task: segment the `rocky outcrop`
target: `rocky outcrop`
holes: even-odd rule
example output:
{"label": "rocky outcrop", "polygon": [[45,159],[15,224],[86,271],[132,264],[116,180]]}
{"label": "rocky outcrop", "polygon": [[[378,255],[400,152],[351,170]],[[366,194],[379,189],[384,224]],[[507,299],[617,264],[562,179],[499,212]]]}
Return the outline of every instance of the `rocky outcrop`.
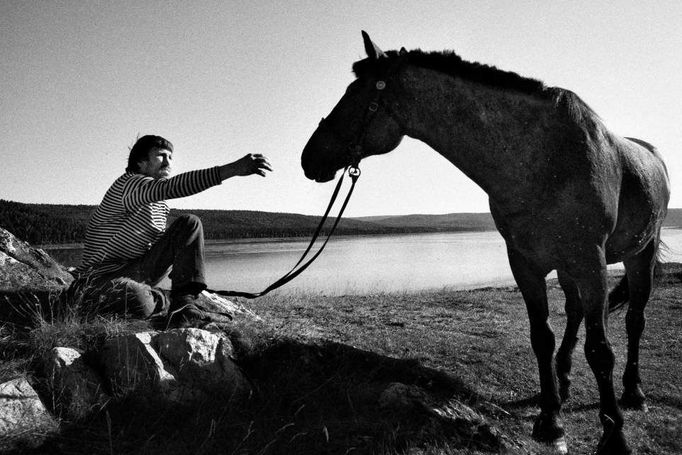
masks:
{"label": "rocky outcrop", "polygon": [[27,243],[18,239],[5,229],[0,228],[0,321],[9,321],[22,324],[38,315],[53,314],[62,293],[73,280],[71,274],[55,261],[43,250],[34,248]]}
{"label": "rocky outcrop", "polygon": [[475,445],[487,451],[499,451],[503,447],[502,436],[498,430],[490,425],[483,416],[465,404],[453,398],[449,400],[436,399],[428,392],[415,384],[391,383],[380,394],[378,401],[380,408],[396,413],[414,416],[421,415],[429,420],[428,431],[437,431],[443,433],[453,433],[458,439],[475,441]]}
{"label": "rocky outcrop", "polygon": [[233,302],[219,295],[205,291],[203,291],[199,296],[201,303],[201,308],[207,311],[220,315],[225,315],[234,320],[240,320],[238,319],[257,321],[261,321],[260,317],[252,311],[241,304]]}
{"label": "rocky outcrop", "polygon": [[70,284],[73,279],[70,273],[54,260],[43,250],[34,248],[27,243],[18,239],[7,230],[0,228],[0,292],[33,291],[50,291],[59,290]]}
{"label": "rocky outcrop", "polygon": [[52,410],[59,418],[71,421],[85,418],[104,408],[109,401],[119,399],[131,394],[183,404],[212,399],[217,396],[238,400],[248,398],[252,392],[251,384],[233,357],[234,350],[228,337],[223,333],[214,333],[193,327],[162,332],[146,332],[117,336],[107,341],[101,351],[87,362],[79,350],[62,347],[53,348],[43,359],[47,397],[44,405],[38,395],[25,379],[19,378],[0,385],[0,442],[20,439],[26,435],[39,435],[57,427],[57,421],[46,408]]}
{"label": "rocky outcrop", "polygon": [[239,397],[247,396],[251,391],[251,386],[240,368],[234,361],[234,350],[231,340],[223,333],[218,332],[214,333],[194,328],[189,328],[161,332],[154,337],[153,343],[163,361],[175,372],[175,377],[184,388],[180,390],[179,398],[186,396],[193,399],[192,393],[219,393]]}
{"label": "rocky outcrop", "polygon": [[99,361],[107,387],[114,396],[124,396],[132,392],[158,394],[171,398],[177,385],[175,376],[167,370],[158,354],[152,346],[152,332],[144,332],[134,334],[118,336],[107,341],[100,354]]}
{"label": "rocky outcrop", "polygon": [[61,347],[55,347],[43,358],[43,365],[48,391],[52,401],[51,406],[56,414],[61,417],[72,420],[83,418],[93,411],[100,409],[106,404],[109,399],[103,387],[101,378],[85,361],[82,352],[73,348]]}
{"label": "rocky outcrop", "polygon": [[107,387],[113,395],[118,397],[133,393],[143,392],[149,395],[155,395],[175,402],[187,402],[203,399],[217,392],[239,397],[248,395],[251,391],[248,380],[234,361],[232,345],[227,335],[194,328],[185,328],[159,332],[146,332],[116,337],[108,340],[101,352],[100,361]]}
{"label": "rocky outcrop", "polygon": [[25,378],[19,378],[0,384],[0,451],[10,449],[17,445],[27,446],[38,445],[42,442],[43,438],[57,428],[57,422],[48,411],[33,388]]}
{"label": "rocky outcrop", "polygon": [[[221,324],[213,324],[212,331],[195,328],[189,328],[124,334],[108,339],[100,349],[85,356],[83,352],[67,346],[54,348],[42,358],[42,367],[37,370],[43,402],[25,379],[19,378],[0,385],[0,451],[6,441],[23,440],[47,433],[46,428],[57,427],[57,422],[48,409],[59,418],[71,421],[82,419],[106,407],[107,403],[132,394],[179,403],[187,403],[211,399],[219,394],[236,399],[249,396],[252,390],[249,381],[235,361],[235,349],[223,329],[234,320],[261,320],[258,316],[243,306],[204,291],[201,295],[202,308],[223,316]],[[47,320],[68,303],[64,291],[73,279],[69,273],[42,250],[33,248],[0,227],[0,323],[8,321],[15,323],[39,319]]]}

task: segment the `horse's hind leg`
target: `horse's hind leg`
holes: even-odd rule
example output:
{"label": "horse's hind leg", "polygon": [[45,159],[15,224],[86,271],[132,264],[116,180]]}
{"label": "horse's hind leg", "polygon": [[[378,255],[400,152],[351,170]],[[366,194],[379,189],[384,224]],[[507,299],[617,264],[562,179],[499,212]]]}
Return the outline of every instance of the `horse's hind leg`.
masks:
{"label": "horse's hind leg", "polygon": [[627,361],[623,377],[624,389],[620,405],[626,408],[646,410],[645,397],[640,385],[641,381],[639,369],[639,351],[641,335],[645,326],[644,310],[650,296],[658,246],[658,237],[651,240],[645,249],[638,254],[624,261],[629,287],[629,304],[626,316],[626,327],[628,343]]}
{"label": "horse's hind leg", "polygon": [[559,394],[562,402],[566,401],[570,395],[569,387],[571,382],[570,377],[570,373],[572,365],[572,358],[573,352],[578,340],[577,333],[583,318],[578,289],[573,281],[561,271],[557,271],[558,279],[566,298],[565,309],[567,319],[564,335],[555,360],[557,375],[559,383]]}

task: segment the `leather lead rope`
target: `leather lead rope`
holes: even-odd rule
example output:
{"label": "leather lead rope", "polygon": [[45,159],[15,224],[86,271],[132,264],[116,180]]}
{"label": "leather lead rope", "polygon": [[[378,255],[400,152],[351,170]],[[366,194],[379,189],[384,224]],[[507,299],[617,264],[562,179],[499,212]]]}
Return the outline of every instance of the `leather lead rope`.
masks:
{"label": "leather lead rope", "polygon": [[[215,290],[207,289],[208,292],[224,296],[253,299],[263,296],[287,283],[299,275],[310,266],[313,261],[321,254],[335,230],[350,199],[357,181],[360,175],[359,162],[362,156],[362,143],[367,133],[367,127],[378,111],[381,94],[386,87],[386,81],[378,80],[375,86],[377,91],[364,113],[358,134],[354,141],[349,143],[347,147],[351,164],[346,167],[333,193],[329,204],[307,248],[297,263],[292,269],[261,292],[255,293],[236,291]],[[306,262],[303,261],[308,255],[322,230],[341,187],[346,171],[352,180],[352,184],[326,239],[317,252]],[[343,142],[343,137],[327,125],[327,121],[323,118],[320,122],[320,126],[326,128]]]}
{"label": "leather lead rope", "polygon": [[[335,230],[343,214],[352,194],[357,181],[360,175],[360,171],[356,164],[346,168],[335,188],[327,208],[320,222],[317,227],[307,248],[299,260],[292,269],[261,292],[253,293],[239,291],[219,290],[206,289],[207,292],[230,297],[241,297],[249,299],[253,299],[263,296],[287,283],[295,278],[310,266],[313,261],[321,254]],[[328,234],[326,239],[317,252],[305,263],[304,260],[311,250],[318,238],[321,232],[338,195],[347,171],[351,179],[351,186],[335,220]]]}

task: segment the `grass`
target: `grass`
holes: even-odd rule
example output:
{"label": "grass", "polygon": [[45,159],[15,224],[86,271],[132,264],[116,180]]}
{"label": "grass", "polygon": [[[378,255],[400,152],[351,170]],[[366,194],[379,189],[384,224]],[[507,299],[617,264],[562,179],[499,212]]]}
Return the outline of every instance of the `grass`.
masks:
{"label": "grass", "polygon": [[[239,363],[256,386],[256,393],[248,401],[237,402],[228,396],[215,396],[208,402],[184,406],[172,405],[144,396],[129,396],[79,421],[61,421],[61,430],[35,451],[16,449],[15,453],[122,454],[368,454],[459,454],[500,452],[502,440],[510,453],[545,453],[545,448],[530,438],[539,387],[536,363],[530,347],[525,307],[519,293],[514,288],[492,288],[466,291],[330,296],[315,294],[277,294],[246,302],[265,322],[243,322],[227,328],[237,349]],[[626,411],[626,437],[637,454],[682,454],[679,436],[682,432],[682,334],[678,331],[682,323],[682,267],[671,268],[650,301],[641,352],[643,384],[650,409],[648,413]],[[0,327],[0,378],[20,373],[40,383],[37,358],[53,346],[67,344],[94,352],[106,338],[119,333],[144,329],[144,323],[72,314],[49,323],[39,317],[28,330],[6,325]],[[562,410],[571,454],[592,453],[601,432],[597,417],[598,397],[594,379],[580,348],[574,356],[572,396]],[[382,391],[393,382],[419,387],[428,394],[433,406],[442,409],[464,403],[484,417],[489,426],[473,426],[468,422],[443,419],[418,408],[384,408],[379,405]],[[617,358],[615,381],[618,391],[625,358],[624,313],[611,314],[609,334]],[[564,324],[563,295],[555,283],[549,283],[550,319],[559,339]]]}

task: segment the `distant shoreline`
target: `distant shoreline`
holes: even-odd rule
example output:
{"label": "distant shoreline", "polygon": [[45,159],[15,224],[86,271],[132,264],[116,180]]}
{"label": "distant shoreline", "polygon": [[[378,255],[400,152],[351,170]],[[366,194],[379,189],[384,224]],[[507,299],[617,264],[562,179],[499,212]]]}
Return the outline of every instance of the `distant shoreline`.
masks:
{"label": "distant shoreline", "polygon": [[[97,206],[56,205],[44,204],[25,204],[0,199],[0,226],[11,232],[17,237],[31,244],[51,249],[72,249],[81,248],[84,241],[88,221]],[[253,241],[257,239],[310,238],[317,228],[321,217],[300,214],[239,210],[190,210],[202,219],[205,239],[218,242],[237,241]],[[342,236],[437,233],[451,232],[483,232],[496,231],[496,225],[489,211],[477,213],[421,214],[385,216],[347,217],[340,220],[335,235]],[[664,226],[682,228],[682,209],[670,209]],[[169,223],[187,210],[170,209]],[[325,231],[329,229],[333,218],[328,220]]]}
{"label": "distant shoreline", "polygon": [[[279,236],[275,237],[246,237],[218,239],[205,239],[205,245],[229,244],[250,243],[250,242],[257,243],[282,242],[294,240],[305,240],[311,236]],[[418,234],[460,233],[497,232],[495,229],[469,229],[465,230],[459,229],[452,230],[432,231],[388,232],[364,233],[352,234],[354,233],[345,233],[335,234],[334,237],[355,237],[390,236],[394,236]],[[37,245],[36,248],[47,250],[75,250],[84,248],[84,243],[68,243],[60,244],[57,243],[53,244],[47,244]],[[661,229],[668,230],[682,230],[682,226],[665,226]]]}
{"label": "distant shoreline", "polygon": [[[385,236],[417,235],[422,234],[468,233],[498,232],[496,230],[490,229],[476,229],[478,230],[468,229],[464,230],[453,229],[453,230],[425,231],[387,232],[365,233],[353,234],[355,233],[339,233],[332,236],[333,238],[344,237],[362,237]],[[286,236],[264,237],[247,237],[216,239],[205,239],[205,245],[229,244],[248,243],[258,243],[281,242],[296,240],[304,241],[309,239],[311,235],[305,236]],[[36,248],[48,250],[67,250],[83,248],[84,243],[68,243],[60,244],[57,243],[53,244],[47,244],[37,245]]]}

